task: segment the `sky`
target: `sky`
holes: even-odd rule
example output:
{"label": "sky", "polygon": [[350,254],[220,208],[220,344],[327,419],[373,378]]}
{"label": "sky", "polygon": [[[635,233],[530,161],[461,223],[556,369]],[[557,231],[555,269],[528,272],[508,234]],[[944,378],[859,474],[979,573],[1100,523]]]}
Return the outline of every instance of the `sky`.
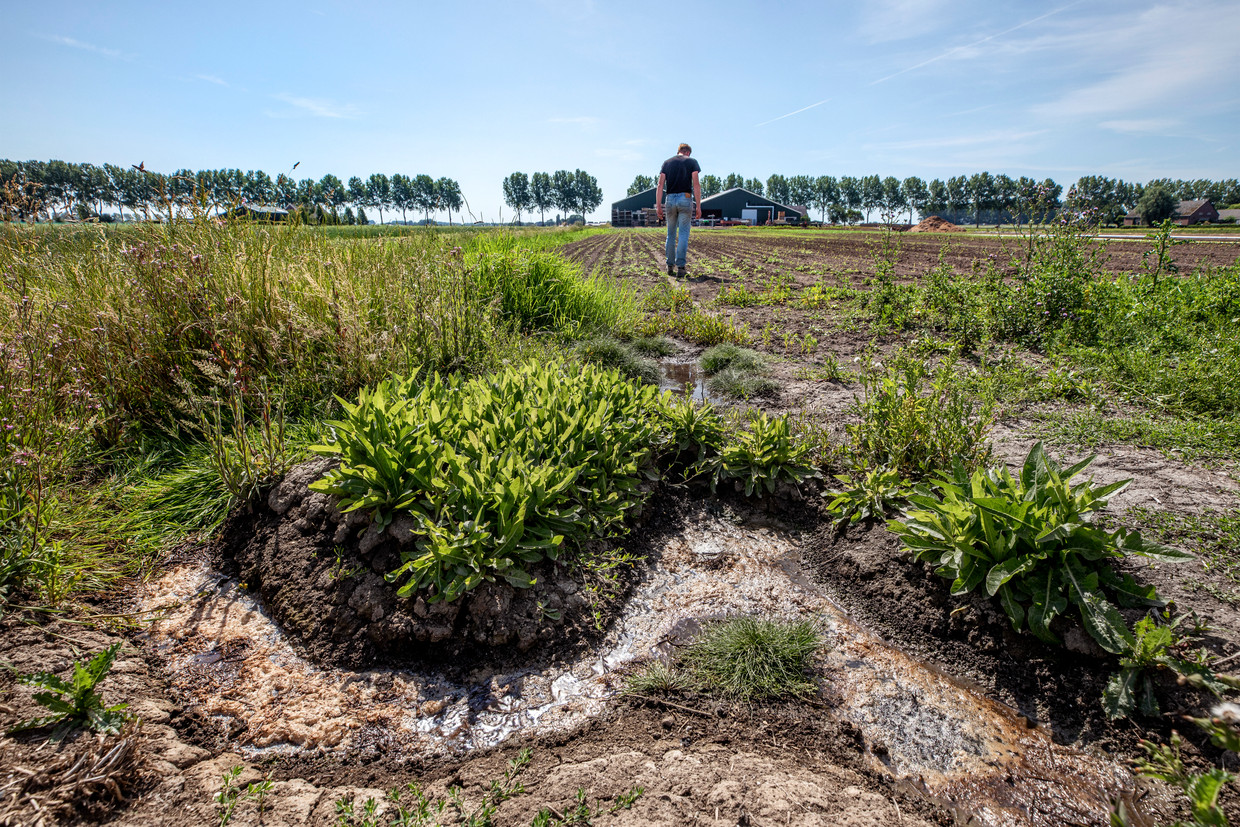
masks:
{"label": "sky", "polygon": [[500,184],[509,173],[583,169],[596,177],[605,200],[589,219],[603,221],[638,173],[653,176],[682,140],[691,144],[705,175],[867,175],[932,178],[979,172],[1054,179],[1066,187],[1084,174],[1124,178],[1240,178],[1240,0],[1011,0],[901,0],[671,3],[636,0],[517,0],[452,4],[315,0],[193,3],[86,2],[28,3],[0,0],[7,37],[0,59],[0,158],[145,165],[162,173],[181,168],[242,168],[307,177],[421,173],[458,180],[474,220],[511,220]]}

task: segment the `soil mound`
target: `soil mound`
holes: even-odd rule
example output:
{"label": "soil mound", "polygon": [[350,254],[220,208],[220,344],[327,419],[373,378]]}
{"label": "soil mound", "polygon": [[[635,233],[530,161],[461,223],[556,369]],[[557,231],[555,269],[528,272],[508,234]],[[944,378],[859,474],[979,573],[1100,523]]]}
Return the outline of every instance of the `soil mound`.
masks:
{"label": "soil mound", "polygon": [[928,216],[918,224],[910,228],[908,232],[914,233],[935,232],[964,232],[961,228],[954,224],[938,216]]}
{"label": "soil mound", "polygon": [[267,609],[289,635],[303,644],[312,660],[352,668],[379,663],[394,663],[453,658],[469,648],[526,651],[537,644],[579,639],[593,626],[593,611],[603,609],[600,597],[587,597],[583,584],[562,565],[547,563],[530,568],[537,581],[532,588],[518,589],[503,583],[485,583],[454,602],[428,603],[421,594],[402,598],[383,575],[399,566],[401,551],[414,543],[412,519],[398,517],[385,530],[377,528],[363,511],[342,514],[334,497],[307,489],[331,467],[334,460],[319,458],[295,467],[270,493],[266,503],[233,512],[224,526],[216,553],[220,567],[238,577],[244,588],[258,593]]}

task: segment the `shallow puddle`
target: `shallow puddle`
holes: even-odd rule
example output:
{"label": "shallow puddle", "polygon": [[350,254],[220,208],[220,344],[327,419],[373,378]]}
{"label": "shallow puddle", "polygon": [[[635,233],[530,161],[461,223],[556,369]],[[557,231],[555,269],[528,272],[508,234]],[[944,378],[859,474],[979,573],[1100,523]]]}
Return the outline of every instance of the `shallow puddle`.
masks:
{"label": "shallow puddle", "polygon": [[268,751],[378,749],[393,759],[402,753],[447,753],[492,746],[517,733],[574,728],[599,711],[622,687],[625,668],[638,659],[665,654],[703,619],[741,613],[818,618],[831,644],[823,659],[829,697],[838,704],[838,714],[858,725],[877,766],[986,825],[1106,823],[1110,799],[1127,797],[1133,787],[1130,774],[1117,764],[1054,744],[1048,733],[938,671],[908,657],[849,620],[799,570],[796,537],[769,527],[704,516],[667,542],[601,646],[571,662],[544,663],[499,674],[479,673],[453,677],[432,671],[381,669],[354,672],[320,668],[300,658],[260,604],[236,583],[199,566],[179,566],[146,588],[143,607],[171,605],[149,629],[150,644],[166,658],[172,682],[209,714],[228,723],[233,742],[249,755]]}
{"label": "shallow puddle", "polygon": [[707,390],[707,378],[695,359],[687,362],[670,359],[663,359],[658,362],[660,373],[659,390],[670,391],[678,395],[688,396],[696,402],[714,401]]}

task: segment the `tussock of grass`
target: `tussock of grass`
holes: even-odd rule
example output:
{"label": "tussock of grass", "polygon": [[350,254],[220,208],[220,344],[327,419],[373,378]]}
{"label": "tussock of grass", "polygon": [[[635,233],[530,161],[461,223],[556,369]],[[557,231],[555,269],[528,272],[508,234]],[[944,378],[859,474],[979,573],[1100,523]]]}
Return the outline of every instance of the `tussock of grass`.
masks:
{"label": "tussock of grass", "polygon": [[660,660],[652,660],[628,676],[625,686],[627,692],[637,694],[659,694],[689,691],[694,683],[690,676],[674,665]]}
{"label": "tussock of grass", "polygon": [[712,375],[730,367],[740,372],[752,373],[764,370],[766,366],[766,362],[758,352],[729,343],[724,343],[710,348],[703,353],[700,360],[703,369],[708,375]]}
{"label": "tussock of grass", "polygon": [[709,378],[708,385],[713,394],[741,399],[747,399],[774,395],[779,389],[778,382],[768,377],[743,371],[734,367],[727,367]]}
{"label": "tussock of grass", "polygon": [[699,684],[711,691],[742,700],[767,699],[811,694],[817,686],[809,674],[814,654],[825,644],[814,624],[808,621],[767,620],[749,616],[740,616],[708,624],[686,651],[682,659]]}
{"label": "tussock of grass", "polygon": [[642,356],[653,357],[669,356],[677,352],[677,348],[670,340],[663,336],[639,336],[630,343],[631,349]]}
{"label": "tussock of grass", "polygon": [[580,342],[576,348],[583,360],[605,368],[615,368],[627,377],[650,384],[657,384],[659,380],[659,371],[655,362],[638,354],[633,346],[624,344],[610,337],[600,337]]}

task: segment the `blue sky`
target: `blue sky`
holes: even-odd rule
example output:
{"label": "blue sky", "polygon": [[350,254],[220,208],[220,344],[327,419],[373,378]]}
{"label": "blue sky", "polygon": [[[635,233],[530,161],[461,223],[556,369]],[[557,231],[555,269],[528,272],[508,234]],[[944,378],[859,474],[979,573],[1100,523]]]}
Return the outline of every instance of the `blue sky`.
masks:
{"label": "blue sky", "polygon": [[544,0],[461,4],[332,2],[176,3],[97,2],[7,3],[5,50],[0,55],[0,157],[124,164],[143,162],[152,169],[236,167],[278,174],[298,162],[297,177],[424,173],[458,180],[475,218],[508,218],[500,182],[509,173],[583,168],[597,177],[606,200],[593,217],[602,221],[637,173],[654,174],[680,141],[690,142],[705,173],[921,176],[927,179],[982,171],[1053,178],[1066,186],[1085,173],[1131,179],[1240,177],[1240,1],[1231,0],[1084,0],[1060,3],[921,0],[696,3]]}

